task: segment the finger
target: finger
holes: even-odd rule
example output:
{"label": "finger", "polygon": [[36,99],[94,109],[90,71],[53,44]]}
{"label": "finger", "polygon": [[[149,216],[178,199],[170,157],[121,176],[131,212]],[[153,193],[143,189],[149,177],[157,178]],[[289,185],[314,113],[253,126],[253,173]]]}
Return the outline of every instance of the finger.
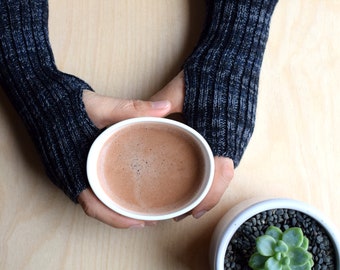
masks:
{"label": "finger", "polygon": [[151,101],[131,100],[116,100],[112,102],[112,110],[108,109],[107,114],[107,120],[110,124],[123,120],[134,117],[148,116],[161,117],[166,116],[170,110],[170,102],[165,100],[152,102]]}
{"label": "finger", "polygon": [[91,189],[87,189],[82,191],[78,198],[78,201],[82,207],[87,216],[94,218],[110,226],[117,228],[141,228],[145,226],[145,222],[143,221],[131,219],[123,216],[113,211],[106,206],[101,202],[99,200],[95,195]]}
{"label": "finger", "polygon": [[171,104],[168,100],[153,101],[129,100],[117,99],[110,97],[97,94],[97,93],[85,90],[83,96],[83,100],[87,112],[89,117],[98,128],[103,128],[123,120],[135,117],[148,116],[161,117],[165,116],[169,113]]}
{"label": "finger", "polygon": [[215,157],[215,174],[212,186],[210,190],[204,200],[192,211],[192,215],[196,218],[200,218],[202,216],[208,211],[214,207],[220,200],[231,181],[234,175],[234,168],[233,161],[228,158],[219,157]]}
{"label": "finger", "polygon": [[184,73],[182,70],[177,76],[172,79],[169,83],[158,92],[149,99],[153,101],[162,100],[169,100],[171,104],[171,108],[170,113],[181,113],[183,110],[184,99],[185,93],[185,88]]}
{"label": "finger", "polygon": [[178,222],[184,219],[192,214],[192,212],[188,212],[180,216],[174,218],[174,221]]}

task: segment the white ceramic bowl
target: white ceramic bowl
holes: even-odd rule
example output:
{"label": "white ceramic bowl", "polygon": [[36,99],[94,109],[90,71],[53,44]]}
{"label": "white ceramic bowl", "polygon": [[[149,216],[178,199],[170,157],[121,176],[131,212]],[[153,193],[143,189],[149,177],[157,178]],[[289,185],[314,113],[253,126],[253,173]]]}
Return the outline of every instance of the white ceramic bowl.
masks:
{"label": "white ceramic bowl", "polygon": [[221,219],[215,229],[212,238],[210,249],[210,257],[211,269],[220,270],[224,270],[224,260],[227,248],[232,237],[239,227],[241,225],[250,218],[259,213],[267,210],[280,208],[296,210],[308,215],[316,220],[322,225],[329,235],[333,242],[337,259],[337,265],[339,270],[340,270],[340,238],[334,226],[315,208],[305,203],[296,200],[283,198],[266,199],[264,200],[256,198],[241,202],[228,211]]}
{"label": "white ceramic bowl", "polygon": [[[103,203],[114,211],[128,217],[141,220],[162,220],[174,218],[192,210],[194,208],[205,198],[212,184],[214,173],[214,160],[212,152],[208,144],[200,134],[188,126],[180,122],[173,120],[163,118],[149,117],[140,117],[122,121],[106,129],[94,142],[89,152],[87,163],[87,172],[90,185],[95,194]],[[174,210],[162,213],[146,213],[133,211],[123,207],[111,199],[105,192],[100,184],[97,172],[97,164],[99,155],[102,148],[106,141],[116,132],[125,127],[136,124],[140,124],[155,123],[175,127],[180,129],[191,137],[200,148],[203,154],[205,167],[203,180],[199,192],[187,203],[181,207]]]}

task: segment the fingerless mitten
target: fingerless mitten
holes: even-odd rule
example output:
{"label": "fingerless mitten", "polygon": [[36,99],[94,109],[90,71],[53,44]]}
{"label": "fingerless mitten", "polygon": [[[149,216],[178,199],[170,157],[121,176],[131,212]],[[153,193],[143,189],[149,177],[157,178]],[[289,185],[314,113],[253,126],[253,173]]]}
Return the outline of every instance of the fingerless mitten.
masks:
{"label": "fingerless mitten", "polygon": [[76,203],[77,197],[81,191],[88,187],[86,172],[86,164],[87,154],[91,144],[99,132],[87,116],[82,99],[83,89],[92,89],[83,81],[73,76],[63,73],[57,69],[49,42],[48,29],[48,5],[47,0],[1,0],[0,5],[0,82],[14,107],[23,120],[40,154],[48,175],[52,182],[64,191]]}
{"label": "fingerless mitten", "polygon": [[185,90],[184,115],[188,124],[201,133],[207,140],[216,156],[230,157],[234,162],[234,167],[238,165],[253,132],[255,122],[258,88],[260,71],[269,31],[270,22],[277,0],[207,0],[207,15],[205,27],[198,43],[193,52],[185,62],[184,66],[185,82]]}

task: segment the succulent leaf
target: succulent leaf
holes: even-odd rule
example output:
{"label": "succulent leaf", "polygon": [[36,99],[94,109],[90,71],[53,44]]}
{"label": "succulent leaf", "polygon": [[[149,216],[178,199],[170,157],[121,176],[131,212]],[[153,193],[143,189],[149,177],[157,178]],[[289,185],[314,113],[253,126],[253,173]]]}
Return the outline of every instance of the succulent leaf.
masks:
{"label": "succulent leaf", "polygon": [[290,265],[297,266],[301,266],[306,264],[310,259],[309,253],[307,251],[300,247],[291,247],[288,253],[288,255],[290,259]]}
{"label": "succulent leaf", "polygon": [[265,270],[282,270],[282,266],[279,261],[278,261],[272,257],[268,259],[265,264]]}
{"label": "succulent leaf", "polygon": [[273,256],[276,260],[281,261],[282,257],[282,253],[279,252],[277,253]]}
{"label": "succulent leaf", "polygon": [[310,256],[309,262],[312,268],[314,265],[314,263],[312,254],[308,252],[308,253]]}
{"label": "succulent leaf", "polygon": [[309,245],[309,239],[308,238],[304,236],[303,241],[301,245],[301,247],[305,250],[307,250]]}
{"label": "succulent leaf", "polygon": [[286,257],[282,258],[280,262],[283,266],[289,266],[290,264],[290,259],[287,255]]}
{"label": "succulent leaf", "polygon": [[308,261],[307,263],[301,266],[291,266],[291,268],[289,269],[294,270],[311,270],[312,266]]}
{"label": "succulent leaf", "polygon": [[285,231],[282,236],[282,239],[288,246],[293,247],[298,247],[302,245],[304,237],[303,233],[301,229],[302,228],[293,227],[295,228],[290,228]]}
{"label": "succulent leaf", "polygon": [[259,253],[264,256],[273,256],[275,253],[274,249],[275,249],[276,244],[276,240],[272,237],[268,235],[264,235],[257,238],[256,242],[256,246]]}
{"label": "succulent leaf", "polygon": [[280,228],[279,228],[275,226],[269,226],[266,231],[265,234],[271,236],[276,240],[278,241],[278,240],[282,239],[282,235],[283,233]]}
{"label": "succulent leaf", "polygon": [[283,241],[282,240],[278,240],[278,241],[275,247],[275,252],[278,252],[283,253],[287,252],[289,248],[288,248],[287,244]]}
{"label": "succulent leaf", "polygon": [[251,257],[248,264],[249,264],[250,267],[255,270],[259,270],[264,269],[265,263],[268,258],[269,257],[266,257],[257,252],[258,253],[254,253]]}

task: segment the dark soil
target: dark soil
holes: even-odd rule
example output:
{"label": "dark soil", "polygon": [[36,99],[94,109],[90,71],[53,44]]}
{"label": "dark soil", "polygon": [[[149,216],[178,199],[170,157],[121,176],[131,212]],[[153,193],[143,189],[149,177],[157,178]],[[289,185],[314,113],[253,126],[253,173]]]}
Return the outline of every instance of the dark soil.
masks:
{"label": "dark soil", "polygon": [[225,260],[225,270],[229,269],[238,270],[252,270],[248,265],[249,258],[255,252],[255,241],[258,236],[263,235],[268,227],[272,225],[278,227],[283,231],[290,227],[300,227],[303,231],[305,236],[310,240],[309,251],[313,254],[314,265],[313,269],[318,270],[336,270],[336,259],[333,244],[328,235],[322,226],[312,218],[305,214],[294,210],[286,209],[274,209],[259,213],[248,220],[240,227],[233,237],[227,249]]}

